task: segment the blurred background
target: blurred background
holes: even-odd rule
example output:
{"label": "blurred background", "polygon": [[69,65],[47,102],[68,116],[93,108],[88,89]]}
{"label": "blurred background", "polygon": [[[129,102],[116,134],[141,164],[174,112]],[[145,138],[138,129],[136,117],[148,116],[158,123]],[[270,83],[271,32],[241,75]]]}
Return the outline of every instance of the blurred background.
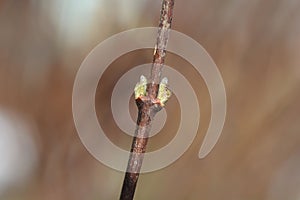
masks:
{"label": "blurred background", "polygon": [[[154,199],[257,200],[300,200],[300,194],[300,92],[300,0],[254,0],[250,1],[236,0],[176,0],[172,28],[188,35],[204,46],[218,66],[224,80],[227,94],[227,117],[221,137],[213,151],[203,160],[198,160],[198,152],[206,132],[210,118],[210,98],[203,79],[184,59],[172,54],[168,54],[166,63],[178,70],[188,78],[196,91],[201,109],[201,124],[196,138],[192,145],[182,157],[170,166],[158,171],[141,175],[135,197],[137,199]],[[161,4],[161,0],[87,0],[83,1],[67,0],[0,0],[0,200],[23,200],[104,199],[118,199],[123,180],[124,174],[106,167],[91,156],[83,146],[76,132],[72,116],[72,89],[76,73],[87,54],[100,42],[112,35],[131,28],[150,26],[157,26],[159,17]],[[110,108],[110,97],[114,86],[122,75],[136,65],[151,62],[153,50],[139,50],[124,55],[112,63],[101,79],[97,90],[96,106],[100,124],[104,126],[107,136],[117,145],[127,150],[130,148],[131,138],[118,129],[113,120]],[[169,102],[166,109],[170,115],[163,130],[149,141],[148,151],[159,149],[174,137],[178,125],[180,114],[177,101],[174,96]],[[136,109],[133,100],[129,104],[134,119]]]}

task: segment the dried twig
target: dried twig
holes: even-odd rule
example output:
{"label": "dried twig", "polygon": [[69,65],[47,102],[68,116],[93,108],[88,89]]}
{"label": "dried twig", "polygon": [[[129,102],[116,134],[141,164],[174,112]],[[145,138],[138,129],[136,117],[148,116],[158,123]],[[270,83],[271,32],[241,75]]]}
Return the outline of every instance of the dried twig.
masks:
{"label": "dried twig", "polygon": [[[159,84],[166,54],[166,48],[169,36],[169,32],[171,27],[172,17],[174,4],[174,0],[163,0],[162,4],[157,41],[153,57],[153,62],[151,72],[150,82],[146,85],[147,89],[144,96],[142,93],[141,95],[137,94],[136,103],[138,107],[138,112],[137,127],[135,132],[135,136],[132,143],[131,152],[129,159],[127,168],[120,197],[120,200],[132,200],[134,196],[136,185],[139,177],[139,173],[141,168],[147,143],[152,121],[155,115],[164,105],[165,101],[169,98],[170,94],[168,90],[162,91],[161,90],[165,89],[160,86],[167,84],[167,79],[164,79],[163,83]],[[141,77],[141,82],[138,84],[143,84],[144,77]],[[163,99],[157,96],[163,96],[167,97]],[[163,95],[157,95],[160,91]]]}

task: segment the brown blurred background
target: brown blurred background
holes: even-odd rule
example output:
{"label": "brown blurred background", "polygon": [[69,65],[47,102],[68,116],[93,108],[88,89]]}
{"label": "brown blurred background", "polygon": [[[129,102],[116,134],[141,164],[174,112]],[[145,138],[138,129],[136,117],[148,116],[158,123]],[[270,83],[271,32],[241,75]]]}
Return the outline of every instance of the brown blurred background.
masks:
{"label": "brown blurred background", "polygon": [[[176,0],[174,13],[173,28],[192,37],[205,47],[218,66],[224,80],[228,102],[226,123],[220,139],[212,152],[204,160],[199,160],[197,156],[210,119],[210,101],[206,87],[200,75],[197,75],[191,66],[176,55],[168,54],[167,64],[177,69],[188,78],[196,91],[201,109],[201,125],[194,143],[180,159],[170,166],[158,171],[141,175],[135,197],[139,199],[149,199],[262,200],[300,199],[300,89],[300,0],[254,0],[250,1],[236,0]],[[101,199],[118,199],[124,175],[103,165],[91,156],[81,143],[74,126],[72,115],[72,88],[76,73],[82,61],[93,47],[113,34],[135,27],[157,26],[161,4],[161,0],[88,0],[84,1],[62,0],[47,1],[43,0],[1,0],[0,6],[0,199],[7,200],[26,199],[30,200]],[[131,138],[125,135],[118,129],[113,121],[110,109],[109,100],[114,85],[122,74],[134,66],[151,61],[152,50],[141,50],[124,55],[115,61],[102,79],[97,92],[96,105],[100,122],[104,127],[109,138],[124,149],[130,149]],[[176,98],[171,98],[166,110],[173,113],[161,133],[150,140],[148,151],[160,148],[174,137],[179,118]],[[135,114],[135,109],[131,101],[131,111]]]}

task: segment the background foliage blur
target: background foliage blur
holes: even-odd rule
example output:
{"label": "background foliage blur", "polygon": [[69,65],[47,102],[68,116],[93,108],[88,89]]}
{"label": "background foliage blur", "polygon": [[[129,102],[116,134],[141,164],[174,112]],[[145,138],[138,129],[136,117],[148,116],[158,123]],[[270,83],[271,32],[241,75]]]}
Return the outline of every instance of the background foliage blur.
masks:
{"label": "background foliage blur", "polygon": [[[201,77],[183,60],[175,55],[168,55],[167,64],[177,69],[188,77],[197,92],[201,108],[201,125],[196,139],[184,156],[170,166],[160,171],[141,175],[135,199],[190,199],[225,200],[240,199],[247,200],[260,199],[277,200],[288,199],[293,200],[300,199],[300,137],[299,133],[300,129],[300,56],[300,0],[253,0],[249,1],[237,0],[176,0],[173,24],[173,29],[180,31],[192,37],[205,47],[217,64],[223,77],[227,93],[228,106],[227,119],[221,138],[210,155],[203,160],[199,160],[197,155],[210,119],[210,102],[206,87]],[[87,0],[83,1],[63,0],[0,0],[0,199],[6,200],[19,199],[118,199],[124,174],[106,167],[94,159],[81,144],[73,123],[71,104],[73,81],[81,63],[92,48],[111,35],[134,27],[157,26],[161,0]],[[99,87],[96,100],[98,114],[100,123],[105,124],[110,139],[124,149],[130,149],[131,138],[117,129],[112,119],[109,102],[113,86],[121,75],[135,65],[151,61],[152,50],[134,51],[123,56],[112,64],[105,77],[101,79],[105,87]],[[150,140],[149,151],[160,148],[174,136],[170,130],[177,129],[178,113],[175,108],[176,102],[173,97],[166,110],[175,109],[162,132]],[[133,101],[131,103],[132,113],[135,113]]]}

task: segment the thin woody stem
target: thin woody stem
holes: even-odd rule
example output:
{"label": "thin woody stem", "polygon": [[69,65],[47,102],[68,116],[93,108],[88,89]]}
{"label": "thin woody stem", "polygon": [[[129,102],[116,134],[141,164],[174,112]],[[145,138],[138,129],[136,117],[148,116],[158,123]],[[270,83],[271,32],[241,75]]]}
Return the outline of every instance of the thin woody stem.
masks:
{"label": "thin woody stem", "polygon": [[169,33],[170,31],[173,13],[174,4],[174,0],[163,0],[159,24],[159,28],[158,33],[157,40],[153,57],[152,70],[151,68],[150,87],[148,88],[148,92],[151,97],[154,98],[156,97],[158,90],[158,85],[160,81],[161,77],[162,69],[163,68],[166,55],[166,50],[169,37]]}
{"label": "thin woody stem", "polygon": [[176,0],[163,0],[159,24],[159,28],[158,33],[157,40],[153,57],[153,65],[152,63],[150,82],[147,86],[147,96],[141,100],[140,98],[136,99],[136,103],[138,107],[138,116],[136,129],[131,148],[131,153],[129,159],[121,193],[120,200],[131,200],[133,199],[137,183],[145,152],[149,134],[151,129],[151,125],[155,114],[161,110],[161,106],[155,103],[154,104],[158,91],[159,83],[161,78],[162,68],[163,68],[166,54],[166,48],[169,36],[169,31],[170,31],[173,13],[174,1]]}

